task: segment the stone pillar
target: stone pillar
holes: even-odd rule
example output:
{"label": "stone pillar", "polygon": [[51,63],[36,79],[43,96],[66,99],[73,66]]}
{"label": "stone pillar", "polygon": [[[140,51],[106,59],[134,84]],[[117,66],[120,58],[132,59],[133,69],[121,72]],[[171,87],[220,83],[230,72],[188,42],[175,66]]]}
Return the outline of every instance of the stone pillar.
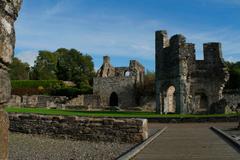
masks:
{"label": "stone pillar", "polygon": [[16,21],[20,8],[22,1],[23,0],[0,0],[0,160],[4,160],[8,159],[8,132],[9,122],[7,114],[4,110],[4,104],[9,100],[10,96],[11,88],[10,81],[8,73],[8,65],[12,62],[12,58],[14,50],[15,44],[15,37],[14,22]]}
{"label": "stone pillar", "polygon": [[156,80],[155,78],[156,98],[156,113],[161,114],[163,113],[163,108],[164,104],[163,99],[164,99],[162,94],[161,92],[162,88],[161,84],[162,85],[160,81],[164,63],[163,54],[163,49],[169,46],[169,41],[167,33],[168,32],[164,30],[160,30],[155,32],[155,74]]}

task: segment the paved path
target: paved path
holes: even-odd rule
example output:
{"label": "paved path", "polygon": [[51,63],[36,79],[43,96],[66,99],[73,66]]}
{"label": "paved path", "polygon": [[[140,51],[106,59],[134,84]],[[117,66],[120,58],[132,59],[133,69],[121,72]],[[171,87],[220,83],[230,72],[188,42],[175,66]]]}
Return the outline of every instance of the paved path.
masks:
{"label": "paved path", "polygon": [[208,128],[211,126],[225,126],[228,124],[207,124],[151,124],[151,126],[149,127],[158,128],[156,127],[163,128],[164,126],[168,126],[168,129],[138,154],[134,159],[141,160],[200,160],[240,160],[240,154],[211,130]]}

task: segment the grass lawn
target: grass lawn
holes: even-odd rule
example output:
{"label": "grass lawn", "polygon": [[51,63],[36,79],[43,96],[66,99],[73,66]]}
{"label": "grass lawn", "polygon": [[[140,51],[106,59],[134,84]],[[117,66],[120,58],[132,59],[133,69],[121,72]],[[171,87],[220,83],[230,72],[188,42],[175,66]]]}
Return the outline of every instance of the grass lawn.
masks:
{"label": "grass lawn", "polygon": [[123,117],[150,118],[170,118],[174,117],[179,118],[188,118],[195,117],[193,118],[216,117],[227,117],[236,116],[236,114],[217,114],[201,115],[181,114],[171,114],[163,115],[157,114],[153,112],[137,112],[117,111],[86,111],[66,110],[57,109],[37,108],[23,108],[9,107],[5,109],[8,113],[31,113],[47,115],[54,115],[73,116],[83,116],[102,117]]}

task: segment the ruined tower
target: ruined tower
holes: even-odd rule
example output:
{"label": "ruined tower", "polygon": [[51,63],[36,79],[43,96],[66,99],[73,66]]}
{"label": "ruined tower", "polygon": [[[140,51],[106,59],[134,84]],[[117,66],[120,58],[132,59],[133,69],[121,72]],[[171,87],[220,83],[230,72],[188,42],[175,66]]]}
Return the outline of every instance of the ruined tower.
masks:
{"label": "ruined tower", "polygon": [[157,31],[155,36],[156,46],[156,111],[159,113],[209,113],[211,110],[211,104],[218,101],[222,95],[222,91],[228,78],[228,74],[225,69],[224,62],[222,57],[221,44],[216,42],[204,44],[204,60],[196,60],[195,55],[195,46],[191,43],[186,43],[186,38],[182,35],[174,35],[169,40],[166,31]]}

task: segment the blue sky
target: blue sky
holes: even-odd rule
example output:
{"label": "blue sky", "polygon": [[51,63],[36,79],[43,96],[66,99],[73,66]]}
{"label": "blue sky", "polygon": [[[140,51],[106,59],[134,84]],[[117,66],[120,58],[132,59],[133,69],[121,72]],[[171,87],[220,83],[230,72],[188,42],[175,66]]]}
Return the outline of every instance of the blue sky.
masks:
{"label": "blue sky", "polygon": [[169,35],[180,33],[186,36],[188,42],[196,43],[196,54],[198,59],[202,59],[202,44],[208,42],[222,42],[224,59],[231,61],[240,61],[240,0],[142,0],[24,0],[23,6],[16,25],[16,29],[17,39],[16,43],[15,56],[32,65],[38,53],[38,50],[48,50],[53,51],[60,47],[69,48],[75,48],[84,53],[90,54],[94,58],[95,68],[99,68],[102,63],[102,55],[110,55],[113,66],[127,66],[130,59],[135,59],[139,61],[149,70],[154,70],[155,63],[154,56],[154,32],[157,30],[167,30]]}

